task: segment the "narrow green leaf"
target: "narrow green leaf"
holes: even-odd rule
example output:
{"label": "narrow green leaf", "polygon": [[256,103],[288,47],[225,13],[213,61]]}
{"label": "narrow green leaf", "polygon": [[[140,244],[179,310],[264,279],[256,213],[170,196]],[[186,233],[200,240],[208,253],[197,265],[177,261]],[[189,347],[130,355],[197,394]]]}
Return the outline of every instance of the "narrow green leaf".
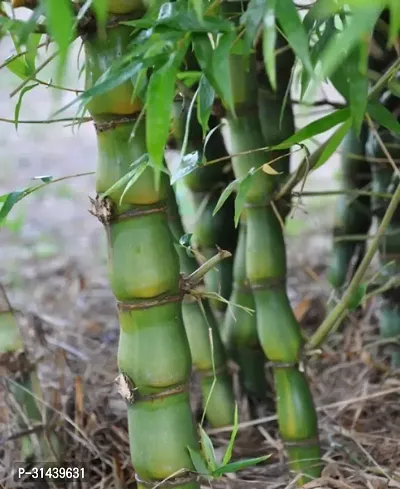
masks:
{"label": "narrow green leaf", "polygon": [[215,81],[217,85],[216,89],[226,107],[230,109],[230,111],[234,112],[234,107],[233,92],[231,84],[230,61],[230,56],[229,56],[232,45],[236,37],[235,32],[232,32],[221,35],[217,46],[212,55],[212,70]]}
{"label": "narrow green leaf", "polygon": [[95,13],[97,21],[100,25],[104,25],[107,19],[107,14],[108,0],[93,0],[93,9]]}
{"label": "narrow green leaf", "polygon": [[204,12],[203,0],[191,0],[191,2],[193,6],[193,8],[200,22],[203,18]]}
{"label": "narrow green leaf", "polygon": [[0,210],[0,225],[4,221],[16,203],[23,199],[29,192],[30,188],[19,191],[14,191],[8,194],[0,196],[0,202],[4,202]]}
{"label": "narrow green leaf", "polygon": [[198,100],[197,109],[197,119],[201,126],[203,130],[203,138],[207,132],[209,127],[208,124],[212,109],[215,97],[215,92],[207,78],[203,74],[200,79],[199,86]]}
{"label": "narrow green leaf", "polygon": [[246,43],[248,49],[252,47],[256,38],[256,36],[263,20],[268,3],[268,0],[250,0],[247,7],[246,11],[242,15],[240,21],[241,25],[245,26],[245,30],[244,35]]}
{"label": "narrow green leaf", "polygon": [[234,419],[233,428],[227,448],[222,461],[222,466],[226,466],[230,461],[232,457],[234,442],[236,438],[238,430],[238,408],[236,403],[235,406]]}
{"label": "narrow green leaf", "polygon": [[350,117],[343,125],[339,127],[321,147],[318,153],[318,158],[317,162],[314,166],[314,171],[315,170],[322,166],[326,162],[327,162],[334,152],[338,149],[344,138],[349,131],[352,125],[352,121]]}
{"label": "narrow green leaf", "polygon": [[277,34],[277,30],[275,20],[275,10],[276,0],[272,0],[266,3],[266,10],[263,19],[263,39],[262,37],[263,55],[266,72],[273,89],[276,90],[277,86],[276,77],[276,60],[275,53]]}
{"label": "narrow green leaf", "polygon": [[74,21],[71,2],[68,0],[42,0],[42,4],[43,6],[47,24],[51,35],[59,46],[61,58],[64,60],[70,43],[75,35]]}
{"label": "narrow green leaf", "polygon": [[235,191],[238,185],[239,180],[234,180],[228,184],[224,190],[221,194],[217,203],[213,211],[213,216],[215,216],[217,212],[221,209],[222,206],[233,192],[234,191]]}
{"label": "narrow green leaf", "polygon": [[123,200],[126,194],[129,190],[137,181],[146,169],[149,166],[147,160],[146,162],[141,164],[139,167],[135,168],[135,171],[132,177],[128,182],[121,196],[119,201],[119,205],[122,205]]}
{"label": "narrow green leaf", "polygon": [[201,166],[202,162],[200,154],[196,151],[191,153],[184,155],[180,166],[176,172],[172,176],[171,181],[171,185],[173,185],[179,180],[188,175],[194,171]]}
{"label": "narrow green leaf", "polygon": [[42,38],[42,34],[33,33],[28,37],[26,45],[27,51],[25,55],[25,60],[27,68],[27,75],[33,74],[35,70],[35,63],[38,50],[38,46]]}
{"label": "narrow green leaf", "polygon": [[210,474],[202,456],[197,450],[194,450],[188,446],[187,449],[188,447],[189,454],[193,464],[197,472],[198,473],[202,475],[210,475]]}
{"label": "narrow green leaf", "polygon": [[146,117],[146,142],[148,152],[153,163],[160,168],[162,167],[165,147],[168,139],[169,129],[169,124],[175,92],[175,88],[176,76],[188,46],[186,41],[181,48],[176,52],[171,54],[170,60],[159,69],[153,72],[150,78],[146,94],[146,104],[147,108]]}
{"label": "narrow green leaf", "polygon": [[333,37],[321,55],[318,70],[318,75],[320,80],[329,77],[342,62],[347,53],[351,51],[356,44],[366,37],[370,35],[379,17],[382,7],[381,1],[377,2],[368,2],[360,3],[353,8],[351,17],[342,32]]}
{"label": "narrow green leaf", "polygon": [[203,452],[205,456],[208,468],[210,473],[214,471],[217,467],[217,463],[214,448],[212,444],[211,440],[207,434],[201,426],[200,428],[201,444]]}
{"label": "narrow green leaf", "polygon": [[399,38],[400,26],[400,2],[397,0],[389,0],[388,2],[390,10],[390,19],[389,42],[389,46],[394,45]]}
{"label": "narrow green leaf", "polygon": [[397,134],[400,134],[400,124],[396,117],[383,105],[379,102],[375,101],[368,102],[367,110],[368,114],[377,122],[382,126]]}
{"label": "narrow green leaf", "polygon": [[306,70],[312,72],[313,69],[309,49],[308,36],[299,16],[296,6],[292,0],[278,0],[276,4],[276,16],[284,33],[287,38],[290,45],[293,50],[297,55]]}
{"label": "narrow green leaf", "polygon": [[37,176],[33,177],[33,180],[39,180],[45,183],[48,183],[52,181],[54,177],[50,175],[45,175],[41,176]]}
{"label": "narrow green leaf", "polygon": [[367,284],[363,283],[365,284],[360,284],[357,289],[350,298],[347,308],[351,311],[353,311],[357,309],[362,302],[367,290]]}
{"label": "narrow green leaf", "polygon": [[295,144],[297,144],[323,133],[334,127],[349,118],[351,109],[345,108],[343,109],[339,109],[332,113],[317,120],[298,130],[295,134],[276,146],[274,146],[274,149],[285,149],[289,148]]}
{"label": "narrow green leaf", "polygon": [[362,47],[362,45],[357,45],[350,54],[347,60],[346,65],[348,77],[349,97],[350,109],[353,121],[354,129],[357,135],[360,133],[367,106],[368,90],[368,79],[367,75],[368,53]]}
{"label": "narrow green leaf", "polygon": [[239,223],[241,214],[243,210],[246,200],[247,193],[250,189],[252,183],[251,178],[253,173],[248,175],[238,184],[237,193],[235,200],[235,206],[234,221],[235,227],[237,227]]}
{"label": "narrow green leaf", "polygon": [[269,459],[271,455],[263,456],[244,460],[230,463],[226,465],[219,467],[212,475],[216,477],[222,476],[223,474],[236,472],[244,469],[250,467],[254,466]]}
{"label": "narrow green leaf", "polygon": [[20,111],[22,104],[23,98],[25,94],[33,89],[39,85],[38,83],[33,83],[35,84],[25,86],[19,93],[18,101],[17,101],[14,112],[14,121],[15,129],[18,130],[18,124]]}
{"label": "narrow green leaf", "polygon": [[12,60],[8,61],[7,65],[6,65],[8,70],[23,80],[25,80],[27,77],[28,68],[26,64],[22,58],[20,57],[15,56]]}

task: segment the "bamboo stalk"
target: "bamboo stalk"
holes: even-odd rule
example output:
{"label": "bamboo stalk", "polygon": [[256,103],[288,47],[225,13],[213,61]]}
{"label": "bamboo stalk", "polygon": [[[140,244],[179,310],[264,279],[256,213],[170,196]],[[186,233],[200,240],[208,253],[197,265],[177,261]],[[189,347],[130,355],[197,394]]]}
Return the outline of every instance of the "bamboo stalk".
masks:
{"label": "bamboo stalk", "polygon": [[[213,211],[223,189],[229,181],[232,173],[229,169],[229,160],[227,159],[218,163],[201,167],[192,172],[184,178],[184,183],[191,192],[197,214],[193,232],[193,243],[199,253],[204,259],[208,259],[216,253],[219,247],[234,254],[237,240],[237,231],[234,226],[234,200],[231,196],[219,215],[213,216]],[[232,289],[233,259],[221,262],[219,266],[205,277],[205,284],[208,291],[219,294],[225,299],[229,299]],[[196,119],[196,114],[192,113],[189,125],[188,143],[186,149],[187,153],[198,151],[202,155],[204,142],[201,128]],[[207,161],[223,158],[228,156],[220,133],[217,129],[209,139],[205,149],[204,158]],[[179,148],[181,149],[188,115],[188,105],[182,108],[182,104],[176,104],[173,130],[175,139]],[[212,299],[210,302],[218,321],[222,321],[227,303]],[[219,125],[220,121],[212,115],[210,121],[210,131]]]}
{"label": "bamboo stalk", "polygon": [[[371,225],[372,219],[370,208],[370,196],[366,195],[353,196],[349,194],[339,196],[336,202],[336,210],[333,234],[334,241],[328,275],[331,283],[335,288],[340,289],[350,280],[357,269],[365,253],[366,243],[364,239],[360,240],[356,239],[343,241],[338,239],[343,236],[354,236],[367,234]],[[364,124],[359,138],[352,129],[345,138],[341,162],[343,181],[342,185],[345,191],[355,191],[369,184],[371,180],[371,167],[365,159],[353,159],[349,154],[355,154],[365,158],[365,146],[368,135],[368,127]]]}
{"label": "bamboo stalk", "polygon": [[[380,240],[379,252],[382,280],[389,281],[400,272],[400,209],[398,206],[388,226],[388,233]],[[381,336],[386,339],[400,336],[400,287],[393,287],[382,294],[382,301],[379,313],[379,321]],[[400,144],[400,138],[384,128],[379,128],[378,135],[371,132],[368,149],[373,156],[387,158],[389,152],[390,158],[398,158],[400,154],[399,146],[395,147],[394,143]],[[392,193],[399,180],[398,175],[395,175],[393,166],[389,161],[384,165],[372,164],[373,188],[375,192],[387,192]],[[376,196],[372,200],[373,211],[377,218],[379,224],[381,224],[389,202]],[[400,99],[392,95],[383,99],[388,109],[398,114],[400,106]],[[400,351],[398,347],[392,346],[392,365],[396,368],[400,366]],[[396,165],[398,172],[400,169],[400,165]]]}
{"label": "bamboo stalk", "polygon": [[[299,479],[299,483],[303,483],[311,478],[319,476],[321,472],[320,451],[318,439],[317,418],[311,395],[305,375],[299,368],[303,341],[299,326],[290,305],[286,290],[286,255],[281,223],[272,207],[268,202],[278,183],[275,176],[259,171],[253,175],[245,200],[248,233],[246,255],[247,276],[255,298],[258,335],[265,354],[273,365],[277,398],[278,421],[280,432],[287,449],[291,469],[302,474]],[[264,146],[264,138],[259,118],[242,110],[238,110],[236,119],[230,112],[226,117],[227,133],[226,144],[231,155]],[[251,106],[256,105],[257,84],[254,59],[246,60],[239,55],[230,55],[231,79],[236,107]],[[255,152],[244,156],[232,157],[232,164],[236,177],[243,177],[253,168],[260,168],[266,161],[262,153]]]}
{"label": "bamboo stalk", "polygon": [[[234,418],[234,397],[231,379],[227,368],[225,352],[218,326],[207,299],[197,299],[187,294],[184,299],[182,305],[183,320],[190,347],[194,368],[200,379],[203,401],[203,406],[206,410],[205,415],[212,427],[219,427],[233,424]],[[179,239],[184,233],[178,207],[173,189],[171,188],[168,206],[169,225],[176,241],[182,273],[187,276],[193,276],[197,268],[197,263],[194,256],[190,256],[185,248],[179,245]],[[212,337],[210,342],[209,330],[211,331]]]}
{"label": "bamboo stalk", "polygon": [[[167,478],[177,487],[198,488],[187,446],[198,450],[198,440],[189,402],[188,383],[192,366],[190,352],[182,317],[179,262],[168,223],[165,201],[168,197],[169,182],[165,174],[161,174],[160,186],[155,186],[154,169],[148,166],[126,193],[121,203],[123,188],[118,187],[104,199],[100,197],[131,169],[130,164],[146,153],[145,122],[137,120],[142,107],[139,99],[133,97],[133,88],[130,80],[105,94],[93,98],[87,106],[95,122],[97,131],[98,159],[96,178],[97,197],[92,211],[105,225],[108,240],[110,285],[117,300],[121,330],[118,353],[119,379],[120,390],[128,405],[128,421],[131,456],[139,487],[151,487]],[[98,39],[95,34],[88,35],[84,42],[86,57],[86,87],[90,88],[120,53],[126,51],[131,38],[132,28],[121,25],[107,30],[107,40]],[[137,6],[135,1],[110,1],[109,8],[110,13],[133,12]],[[125,115],[123,123],[118,115]],[[132,138],[132,130],[135,125],[135,132]]]}

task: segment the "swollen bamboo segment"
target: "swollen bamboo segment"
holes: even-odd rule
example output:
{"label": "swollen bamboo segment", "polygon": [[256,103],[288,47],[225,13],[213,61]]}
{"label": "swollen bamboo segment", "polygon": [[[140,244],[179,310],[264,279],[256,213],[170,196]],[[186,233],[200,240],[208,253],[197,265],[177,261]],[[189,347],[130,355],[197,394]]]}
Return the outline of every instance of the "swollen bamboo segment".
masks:
{"label": "swollen bamboo segment", "polygon": [[244,390],[248,396],[253,414],[257,414],[258,406],[265,405],[268,395],[268,386],[265,376],[265,356],[258,340],[256,314],[250,314],[247,310],[233,305],[238,305],[255,311],[255,305],[252,291],[246,276],[246,253],[247,227],[243,217],[239,229],[238,245],[235,253],[233,290],[230,299],[232,310],[228,309],[226,313],[223,328],[224,339],[230,355],[239,367],[239,377]]}
{"label": "swollen bamboo segment", "polygon": [[[334,239],[331,262],[329,270],[329,280],[335,288],[341,288],[352,277],[364,255],[366,243],[365,239],[358,240],[354,239],[344,240],[344,235],[348,238],[357,235],[366,235],[371,225],[372,218],[370,208],[370,196],[355,196],[350,194],[341,196],[337,199],[337,206],[333,233]],[[356,135],[352,129],[346,137],[342,149],[341,165],[343,176],[343,190],[360,190],[371,182],[371,171],[369,163],[365,160],[366,144],[368,133],[368,126],[363,126],[360,136]]]}
{"label": "swollen bamboo segment", "polygon": [[[203,400],[203,406],[206,410],[206,417],[212,426],[219,427],[234,424],[234,398],[230,376],[227,370],[226,358],[217,323],[213,314],[208,300],[200,299],[188,295],[183,298],[182,309],[185,328],[191,350],[193,365],[200,378]],[[168,205],[168,210],[170,226],[177,242],[184,232],[174,192],[171,190]],[[187,277],[197,269],[197,263],[194,257],[188,255],[186,249],[178,245],[181,270]],[[215,384],[214,380],[213,361],[215,369]],[[208,334],[211,328],[212,337]]]}
{"label": "swollen bamboo segment", "polygon": [[[273,364],[278,401],[277,406],[279,428],[290,458],[290,468],[305,475],[299,481],[304,482],[310,478],[319,476],[321,470],[316,413],[305,375],[299,369],[303,343],[300,329],[289,302],[286,290],[286,255],[281,223],[270,203],[270,198],[277,184],[274,177],[259,170],[252,177],[245,204],[247,224],[246,269],[248,280],[253,291],[255,301],[258,333],[261,344],[267,357]],[[246,104],[236,103],[236,118],[228,114],[226,120],[228,137],[226,143],[231,154],[235,155],[264,147],[264,137],[259,119],[247,110],[255,106],[256,82],[254,59],[250,61],[250,66],[238,55],[231,55],[231,68],[234,97],[236,102],[246,100]],[[241,156],[232,156],[232,163],[236,177],[246,176],[252,167],[259,168],[270,159],[262,152],[258,151]]]}
{"label": "swollen bamboo segment", "polygon": [[[119,377],[121,392],[128,402],[128,422],[132,460],[140,487],[150,487],[175,473],[170,480],[174,487],[196,488],[197,484],[190,472],[193,468],[187,447],[198,448],[197,437],[189,402],[188,383],[191,370],[191,355],[182,319],[179,263],[166,213],[169,182],[163,173],[160,186],[156,188],[153,168],[147,168],[121,199],[125,186],[119,187],[103,199],[101,195],[131,170],[131,164],[146,153],[144,121],[136,124],[135,136],[131,137],[141,104],[132,95],[132,84],[128,81],[105,95],[91,101],[88,108],[94,119],[97,132],[98,158],[96,181],[97,197],[92,211],[105,226],[108,238],[109,254],[109,271],[111,286],[117,300],[121,331],[118,354],[118,363],[121,373]],[[131,28],[120,26],[107,31],[107,39],[102,41],[93,34],[85,39],[87,82],[88,89],[117,57],[124,53],[130,38]],[[124,5],[128,8],[129,2],[115,2],[119,10]]]}

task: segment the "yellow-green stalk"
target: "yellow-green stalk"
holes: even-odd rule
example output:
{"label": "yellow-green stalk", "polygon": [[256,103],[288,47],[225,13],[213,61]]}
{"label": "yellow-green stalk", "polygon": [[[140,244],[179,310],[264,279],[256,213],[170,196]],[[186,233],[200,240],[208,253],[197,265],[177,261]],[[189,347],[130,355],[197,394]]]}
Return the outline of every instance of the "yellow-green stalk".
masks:
{"label": "yellow-green stalk", "polygon": [[[282,223],[269,201],[277,185],[276,177],[259,170],[253,177],[245,199],[247,226],[246,273],[254,295],[259,338],[265,354],[273,365],[277,398],[277,409],[279,429],[287,450],[291,469],[302,474],[298,482],[303,483],[311,478],[320,476],[321,471],[320,451],[318,437],[317,417],[312,398],[305,374],[300,369],[303,341],[299,326],[290,305],[286,290],[286,257]],[[226,142],[229,153],[234,155],[264,147],[264,138],[259,118],[246,111],[246,107],[253,107],[257,102],[257,83],[254,57],[247,59],[239,55],[230,56],[231,76],[231,83],[235,105],[237,109],[237,117],[229,113],[226,115],[227,135]],[[258,151],[246,155],[232,156],[232,165],[237,178],[246,176],[252,168],[261,168],[268,160],[268,154]]]}
{"label": "yellow-green stalk", "polygon": [[[204,161],[223,159],[221,162],[198,168],[184,178],[184,183],[191,192],[197,212],[193,233],[193,243],[199,254],[206,259],[212,258],[220,247],[234,254],[237,241],[237,231],[234,226],[234,197],[229,198],[219,215],[213,216],[213,211],[222,191],[231,179],[232,174],[223,139],[219,131],[215,130],[208,141],[204,153]],[[219,294],[225,299],[229,299],[232,289],[232,281],[233,259],[227,259],[222,262],[204,278],[207,291]],[[196,152],[202,155],[204,143],[202,129],[196,118],[195,109],[191,115],[186,153]],[[182,103],[177,103],[175,107],[174,128],[174,136],[178,146],[181,150],[188,114],[188,106],[182,107]],[[218,320],[222,320],[223,314],[226,309],[226,303],[218,300],[210,300],[211,304]],[[220,122],[215,116],[211,116],[209,122],[211,132]]]}
{"label": "yellow-green stalk", "polygon": [[[136,122],[141,108],[140,100],[133,97],[133,88],[130,80],[118,87],[91,100],[88,107],[96,126],[98,150],[96,181],[97,196],[92,211],[104,223],[108,239],[110,284],[117,301],[121,329],[118,353],[118,364],[121,374],[119,378],[121,392],[127,401],[130,450],[139,488],[151,487],[167,478],[177,487],[198,488],[192,472],[194,468],[187,447],[198,449],[197,435],[189,403],[188,383],[192,367],[191,357],[182,317],[182,299],[179,263],[166,213],[169,184],[168,178],[162,173],[160,185],[155,185],[154,170],[149,166],[119,201],[125,188],[119,187],[103,200],[102,195],[131,170],[130,165],[146,153],[145,121]],[[86,57],[86,87],[90,88],[115,59],[126,51],[132,35],[132,28],[120,25],[106,30],[106,39],[99,39],[95,32],[86,35],[84,42]],[[137,1],[108,1],[109,13],[132,13],[138,8]],[[132,138],[133,126],[137,128]]]}
{"label": "yellow-green stalk", "polygon": [[[227,367],[225,352],[216,320],[213,314],[208,299],[186,295],[183,300],[182,309],[184,324],[191,351],[193,364],[195,371],[199,375],[203,399],[203,406],[206,410],[206,417],[212,427],[220,427],[233,424],[235,403],[231,379]],[[181,271],[184,275],[189,276],[197,269],[197,262],[193,255],[188,255],[189,251],[184,247],[179,245],[179,238],[184,235],[184,231],[179,212],[174,192],[171,188],[168,206],[168,211],[171,230],[175,237],[180,259]]]}

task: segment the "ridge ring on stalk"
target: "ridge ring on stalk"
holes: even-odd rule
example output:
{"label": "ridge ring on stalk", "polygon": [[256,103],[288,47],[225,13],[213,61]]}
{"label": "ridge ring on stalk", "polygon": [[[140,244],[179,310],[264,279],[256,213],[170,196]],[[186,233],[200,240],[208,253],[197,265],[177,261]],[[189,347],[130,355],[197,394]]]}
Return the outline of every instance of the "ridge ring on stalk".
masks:
{"label": "ridge ring on stalk", "polygon": [[303,447],[312,446],[318,443],[319,443],[319,441],[318,436],[317,436],[306,439],[297,441],[284,441],[284,445],[288,447],[296,447],[300,446]]}
{"label": "ridge ring on stalk", "polygon": [[267,366],[271,366],[274,368],[294,368],[298,369],[299,365],[299,362],[297,361],[288,362],[280,361],[268,361],[267,364]]}
{"label": "ridge ring on stalk", "polygon": [[96,199],[89,198],[92,206],[89,212],[96,217],[97,217],[100,222],[106,225],[112,222],[120,221],[126,219],[134,218],[156,213],[164,213],[167,209],[167,204],[163,201],[159,201],[153,204],[137,206],[133,206],[129,209],[119,214],[115,210],[115,205],[111,199],[107,197],[103,198],[97,194]]}
{"label": "ridge ring on stalk", "polygon": [[137,122],[139,111],[129,115],[120,115],[113,114],[111,119],[95,120],[94,123],[95,129],[97,133],[99,133],[114,129],[118,126],[124,124],[133,123]]}
{"label": "ridge ring on stalk", "polygon": [[117,301],[117,306],[120,311],[133,310],[137,310],[148,309],[154,307],[168,304],[182,301],[183,295],[182,293],[172,295],[167,293],[148,299],[143,299],[132,302]]}
{"label": "ridge ring on stalk", "polygon": [[116,382],[119,394],[130,404],[137,402],[150,401],[167,397],[171,395],[183,393],[188,390],[188,382],[178,385],[173,387],[167,388],[159,392],[154,393],[145,395],[141,395],[131,379],[124,373],[120,373],[114,382]]}
{"label": "ridge ring on stalk", "polygon": [[176,487],[194,482],[197,482],[199,478],[199,474],[187,472],[185,475],[166,478],[167,479],[156,481],[158,480],[147,481],[140,478],[136,472],[135,477],[137,483],[150,488],[157,487],[161,486],[171,488]]}
{"label": "ridge ring on stalk", "polygon": [[228,373],[228,368],[227,364],[224,364],[214,369],[216,370],[211,369],[197,370],[196,369],[196,373],[202,378],[208,378],[212,377],[217,376],[224,373]]}
{"label": "ridge ring on stalk", "polygon": [[255,282],[250,283],[251,289],[254,290],[261,290],[270,289],[276,287],[280,287],[285,286],[286,282],[286,275],[284,276],[272,277],[268,278]]}

